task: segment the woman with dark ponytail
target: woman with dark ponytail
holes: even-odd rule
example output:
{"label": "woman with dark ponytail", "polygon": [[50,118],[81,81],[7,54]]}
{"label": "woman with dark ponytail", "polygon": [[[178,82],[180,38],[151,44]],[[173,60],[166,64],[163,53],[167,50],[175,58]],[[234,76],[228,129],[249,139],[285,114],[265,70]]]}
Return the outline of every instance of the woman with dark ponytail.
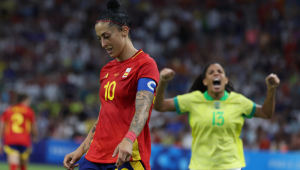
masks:
{"label": "woman with dark ponytail", "polygon": [[242,95],[234,92],[233,86],[227,77],[223,68],[219,63],[211,63],[206,66],[200,76],[196,79],[191,88],[189,93],[185,94],[169,99],[164,99],[164,90],[166,85],[174,76],[174,71],[166,68],[160,72],[160,81],[157,88],[156,99],[154,105],[154,109],[162,112],[169,111],[176,111],[178,114],[189,113],[189,122],[192,129],[192,135],[193,139],[192,146],[192,156],[190,162],[189,169],[194,170],[200,170],[204,169],[215,170],[241,170],[245,165],[242,141],[239,137],[244,123],[244,118],[258,117],[263,118],[272,118],[275,106],[275,91],[280,81],[276,74],[271,74],[266,78],[266,82],[268,89],[266,99],[263,105],[261,106],[253,102]]}
{"label": "woman with dark ponytail", "polygon": [[145,170],[150,170],[150,159],[151,143],[149,127],[148,125],[153,103],[154,96],[159,79],[159,73],[155,61],[147,54],[140,50],[135,49],[130,38],[131,19],[126,12],[120,9],[121,3],[117,0],[110,0],[107,4],[107,9],[100,14],[95,25],[95,30],[98,38],[102,46],[114,60],[105,65],[102,69],[100,75],[100,89],[99,93],[101,104],[99,115],[97,120],[84,141],[77,150],[65,156],[64,163],[64,167],[71,170],[80,165],[74,164],[86,153],[83,163],[80,166],[80,170],[113,170],[118,169]]}

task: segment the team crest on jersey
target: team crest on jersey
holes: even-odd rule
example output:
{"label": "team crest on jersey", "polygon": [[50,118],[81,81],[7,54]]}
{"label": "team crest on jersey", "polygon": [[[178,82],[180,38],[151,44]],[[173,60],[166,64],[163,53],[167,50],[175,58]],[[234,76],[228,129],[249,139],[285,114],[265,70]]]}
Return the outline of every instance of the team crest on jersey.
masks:
{"label": "team crest on jersey", "polygon": [[220,109],[220,102],[216,102],[214,103],[215,109]]}
{"label": "team crest on jersey", "polygon": [[122,77],[122,78],[126,78],[130,72],[131,70],[131,68],[127,68],[123,76]]}

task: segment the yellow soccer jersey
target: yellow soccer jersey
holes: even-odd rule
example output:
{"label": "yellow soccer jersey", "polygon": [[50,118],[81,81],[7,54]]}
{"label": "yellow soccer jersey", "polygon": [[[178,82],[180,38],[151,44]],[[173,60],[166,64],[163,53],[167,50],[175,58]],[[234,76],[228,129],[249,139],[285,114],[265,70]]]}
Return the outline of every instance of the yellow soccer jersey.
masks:
{"label": "yellow soccer jersey", "polygon": [[245,165],[242,140],[239,138],[244,121],[244,117],[250,118],[254,115],[256,108],[256,104],[242,95],[234,92],[229,93],[225,91],[225,93],[221,100],[214,100],[207,92],[203,93],[199,91],[195,91],[190,93],[178,96],[174,98],[177,114],[189,113],[189,122],[192,129],[192,135],[193,139],[192,144],[192,154],[190,162],[189,169],[204,170],[220,170],[245,167]]}

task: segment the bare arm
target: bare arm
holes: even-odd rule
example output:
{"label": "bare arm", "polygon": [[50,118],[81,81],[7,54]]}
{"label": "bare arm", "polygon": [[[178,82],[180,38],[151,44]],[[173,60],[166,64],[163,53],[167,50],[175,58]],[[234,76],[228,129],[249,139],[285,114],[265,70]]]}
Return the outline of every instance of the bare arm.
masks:
{"label": "bare arm", "polygon": [[160,80],[158,84],[158,86],[156,90],[156,95],[154,104],[154,108],[155,110],[163,112],[168,111],[176,111],[176,108],[174,102],[172,98],[168,99],[165,99],[164,94],[164,90],[169,80],[170,81],[174,76],[174,71],[170,69],[163,69],[160,73]]}
{"label": "bare arm", "polygon": [[89,149],[91,142],[93,139],[93,138],[95,131],[97,125],[99,120],[99,116],[91,129],[88,134],[86,138],[82,143],[77,149],[78,150],[82,152],[82,154],[86,153]]}
{"label": "bare arm", "polygon": [[32,133],[33,141],[36,142],[38,141],[38,134],[37,125],[38,124],[34,123],[31,125]]}
{"label": "bare arm", "polygon": [[[96,121],[92,127],[84,141],[82,143],[77,149],[78,150],[82,153],[82,155],[88,151],[91,143],[93,139],[93,138],[96,128],[97,125],[99,120],[99,115]],[[100,110],[101,110],[101,104],[100,106]],[[98,112],[100,113],[100,111]]]}
{"label": "bare arm", "polygon": [[256,110],[254,114],[254,117],[267,118],[271,118],[273,116],[275,109],[275,89],[270,89],[272,90],[268,90],[267,95],[267,96],[263,105],[258,105],[256,106]]}
{"label": "bare arm", "polygon": [[167,82],[160,81],[158,85],[156,95],[154,104],[154,108],[155,110],[163,112],[168,111],[176,111],[176,109],[173,98],[165,99],[164,94],[164,90],[166,86]]}
{"label": "bare arm", "polygon": [[276,74],[270,74],[266,79],[267,84],[268,88],[267,95],[264,103],[262,106],[258,105],[257,106],[256,110],[254,114],[254,117],[266,118],[270,118],[273,116],[275,109],[275,97],[276,87],[279,85],[280,81]]}
{"label": "bare arm", "polygon": [[5,122],[0,121],[0,145],[2,145],[2,140],[4,132],[5,124]]}
{"label": "bare arm", "polygon": [[[80,164],[73,164],[76,162],[81,158],[83,154],[87,152],[90,146],[91,142],[93,139],[94,133],[99,120],[99,115],[96,121],[88,134],[86,138],[78,148],[73,152],[66,155],[63,162],[65,168],[69,170],[74,170]],[[101,109],[101,102],[100,104],[100,111]]]}
{"label": "bare arm", "polygon": [[[146,123],[149,116],[149,111],[153,102],[154,95],[151,91],[142,90],[137,92],[135,105],[136,111],[136,112],[130,125],[129,131],[135,133],[136,137],[140,134]],[[129,161],[132,155],[132,148],[134,141],[134,139],[130,139],[126,137],[122,140],[122,141],[116,148],[112,156],[113,157],[115,157],[118,153],[118,158],[116,164],[117,168],[121,167],[123,163]]]}
{"label": "bare arm", "polygon": [[138,136],[144,127],[149,116],[149,111],[151,107],[153,101],[154,95],[152,92],[144,90],[142,90],[137,92],[135,105],[136,111],[136,112],[131,123],[129,130],[133,132]]}
{"label": "bare arm", "polygon": [[0,156],[3,152],[3,142],[2,144],[3,140],[3,136],[5,127],[5,122],[0,121]]}

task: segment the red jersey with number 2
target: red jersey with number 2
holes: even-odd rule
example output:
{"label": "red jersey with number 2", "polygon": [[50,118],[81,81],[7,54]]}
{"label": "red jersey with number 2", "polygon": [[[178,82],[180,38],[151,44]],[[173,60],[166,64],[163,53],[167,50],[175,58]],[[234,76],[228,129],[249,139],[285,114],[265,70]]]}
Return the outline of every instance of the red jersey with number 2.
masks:
{"label": "red jersey with number 2", "polygon": [[30,107],[20,104],[13,106],[6,109],[5,111],[1,116],[1,123],[5,123],[4,140],[4,144],[7,145],[20,145],[28,147],[31,145],[31,128],[33,123],[35,123],[35,115],[33,111]]}
{"label": "red jersey with number 2", "polygon": [[[101,85],[99,93],[102,107],[99,116],[99,121],[96,127],[96,130],[90,148],[86,155],[86,159],[92,162],[101,163],[115,163],[118,157],[112,158],[113,153],[118,144],[121,142],[127,133],[135,113],[135,102],[137,91],[138,80],[141,78],[152,78],[158,85],[159,77],[159,72],[155,61],[147,54],[140,49],[134,56],[126,60],[118,62],[115,59],[102,68],[100,75],[100,81]],[[151,151],[151,143],[149,127],[148,125],[153,105],[152,105],[150,110],[149,117],[144,128],[133,145],[133,151],[131,161],[136,161],[141,160],[147,170],[151,168],[149,163]]]}

